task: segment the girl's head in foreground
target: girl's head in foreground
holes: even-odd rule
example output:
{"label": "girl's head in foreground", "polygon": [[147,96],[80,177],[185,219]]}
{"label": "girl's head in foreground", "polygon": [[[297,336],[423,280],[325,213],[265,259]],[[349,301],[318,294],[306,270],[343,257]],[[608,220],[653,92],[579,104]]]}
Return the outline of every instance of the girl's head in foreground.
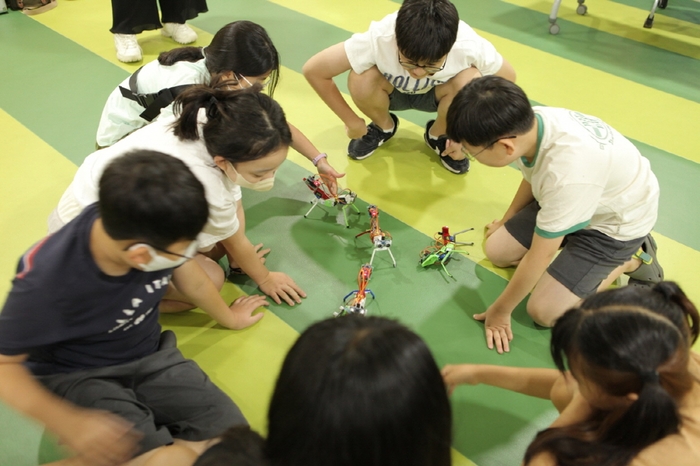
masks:
{"label": "girl's head in foreground", "polygon": [[229,84],[242,88],[247,88],[256,83],[267,86],[269,94],[273,95],[278,80],[280,61],[278,52],[264,28],[257,24],[249,21],[235,21],[224,26],[215,34],[210,45],[203,49],[199,47],[183,47],[161,53],[158,59],[161,65],[169,66],[179,61],[189,61],[194,62],[206,57],[206,66],[211,75],[211,86],[225,80],[233,81]]}
{"label": "girl's head in foreground", "polygon": [[594,410],[588,420],[569,426],[541,431],[526,452],[526,463],[539,453],[550,452],[560,465],[626,465],[644,448],[661,439],[678,431],[681,421],[677,404],[691,389],[695,380],[688,369],[690,345],[698,336],[698,311],[675,283],[664,282],[649,290],[629,287],[606,291],[585,300],[580,307],[570,310],[557,320],[552,332],[551,352],[557,367],[563,371],[568,367],[579,385],[580,394]]}
{"label": "girl's head in foreground", "polygon": [[427,346],[417,335],[397,322],[375,317],[346,316],[317,323],[304,332],[287,355],[276,385],[269,411],[268,456],[272,465],[412,466],[450,465],[451,413],[446,391],[437,366]]}
{"label": "girl's head in foreground", "polygon": [[174,126],[174,134],[184,141],[195,141],[202,137],[208,151],[216,165],[233,181],[247,188],[262,181],[269,182],[269,187],[277,169],[286,158],[291,139],[291,133],[283,111],[277,102],[268,96],[259,92],[259,85],[249,90],[229,90],[224,82],[213,87],[203,86],[194,86],[179,95],[175,102],[175,111],[179,116]]}

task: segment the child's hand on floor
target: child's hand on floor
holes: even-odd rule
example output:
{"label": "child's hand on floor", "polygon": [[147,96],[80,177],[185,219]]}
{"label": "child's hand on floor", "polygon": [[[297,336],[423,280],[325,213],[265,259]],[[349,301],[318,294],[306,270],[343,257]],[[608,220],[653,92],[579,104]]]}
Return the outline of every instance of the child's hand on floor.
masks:
{"label": "child's hand on floor", "polygon": [[307,295],[289,276],[281,272],[269,272],[268,276],[259,286],[260,290],[270,297],[279,305],[283,299],[289,306],[294,306],[294,303],[301,304],[301,298],[305,298]]}
{"label": "child's hand on floor", "polygon": [[262,306],[268,306],[269,304],[264,296],[258,295],[251,295],[237,298],[229,307],[234,317],[232,325],[226,327],[236,330],[244,329],[256,323],[264,317],[264,313],[253,314],[255,310]]}

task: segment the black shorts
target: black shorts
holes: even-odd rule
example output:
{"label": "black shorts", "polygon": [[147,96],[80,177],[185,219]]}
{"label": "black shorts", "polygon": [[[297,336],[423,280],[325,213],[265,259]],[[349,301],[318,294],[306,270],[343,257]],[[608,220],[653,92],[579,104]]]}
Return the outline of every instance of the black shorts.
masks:
{"label": "black shorts", "polygon": [[396,89],[393,90],[389,96],[390,100],[390,110],[400,111],[403,110],[414,109],[426,112],[437,112],[438,104],[435,95],[435,86],[431,90],[423,94],[409,94],[403,93]]}
{"label": "black shorts", "polygon": [[143,433],[140,454],[164,445],[172,444],[174,438],[192,441],[201,441],[217,437],[233,425],[248,424],[239,409],[228,396],[215,385],[194,361],[186,359],[176,347],[162,349],[144,358],[126,364],[37,377],[42,384],[54,393],[79,406],[112,412],[134,424],[134,428]]}
{"label": "black shorts", "polygon": [[[582,229],[565,236],[561,252],[549,266],[547,272],[555,279],[580,298],[585,298],[595,293],[603,280],[607,278],[612,271],[629,260],[638,250],[644,241],[644,237],[628,241],[620,241],[596,230]],[[540,208],[537,202],[533,201],[505,223],[506,230],[525,248],[530,249],[536,224],[536,218]]]}

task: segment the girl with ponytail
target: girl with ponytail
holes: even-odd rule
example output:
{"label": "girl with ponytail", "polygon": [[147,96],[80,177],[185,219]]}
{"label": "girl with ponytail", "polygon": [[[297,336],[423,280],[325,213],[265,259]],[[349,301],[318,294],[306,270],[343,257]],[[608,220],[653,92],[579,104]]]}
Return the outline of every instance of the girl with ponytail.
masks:
{"label": "girl with ponytail", "polygon": [[[287,274],[269,271],[265,266],[263,257],[270,249],[260,251],[262,245],[253,246],[245,234],[245,219],[242,207],[240,185],[255,190],[268,190],[272,188],[276,171],[286,158],[292,135],[281,107],[268,96],[260,92],[260,84],[251,89],[231,90],[225,81],[214,86],[193,86],[178,96],[176,116],[165,117],[129,135],[112,146],[95,152],[85,159],[49,220],[49,231],[55,231],[80,213],[84,207],[98,200],[96,187],[104,169],[111,161],[136,149],[157,150],[182,160],[204,185],[209,208],[209,218],[202,232],[197,238],[199,254],[195,258],[220,290],[225,278],[222,270],[216,262],[225,254],[256,282],[260,289],[277,303],[284,301],[290,305],[300,302],[306,295]],[[160,305],[160,312],[176,312],[194,308],[170,283],[168,292]],[[261,296],[258,300],[243,300],[249,313],[260,305],[267,304]]]}
{"label": "girl with ponytail", "polygon": [[[587,314],[594,314],[602,310],[609,313],[615,310],[641,309],[647,314],[664,318],[663,324],[670,322],[682,337],[683,347],[688,354],[686,366],[694,381],[693,390],[689,396],[694,396],[700,376],[700,356],[688,349],[698,338],[700,331],[700,317],[695,306],[675,282],[661,282],[650,288],[625,287],[603,291],[582,301],[577,310]],[[476,364],[446,365],[442,371],[444,381],[451,393],[460,384],[474,385],[485,384],[507,389],[528,395],[550,400],[559,411],[563,412],[576,403],[577,383],[575,377],[568,371],[562,372],[556,369],[510,367]],[[685,437],[673,435],[663,442],[680,444],[679,449],[691,449],[689,464],[700,464],[700,438],[694,438],[689,441]],[[685,432],[693,428],[700,433],[700,414],[697,407],[700,403],[696,401],[696,412],[688,414],[694,408],[686,407],[681,409],[682,424],[686,426]],[[631,326],[614,325],[616,338],[633,337],[636,330]],[[656,371],[645,371],[640,366],[638,376],[654,383]],[[567,343],[573,340],[563,336],[556,344],[558,348],[567,349]],[[664,462],[639,463],[647,465],[686,464],[669,460]],[[589,458],[590,463],[569,463],[558,457],[559,464],[603,464]],[[566,321],[561,318],[557,325],[564,325]],[[611,376],[611,372],[605,372],[606,377]],[[555,344],[554,338],[557,334],[553,334],[553,348]]]}
{"label": "girl with ponytail", "polygon": [[[280,58],[274,44],[263,27],[250,21],[236,21],[226,25],[217,32],[207,47],[182,47],[161,53],[158,59],[145,65],[121,83],[110,95],[103,110],[96,137],[97,147],[109,147],[132,132],[148,124],[156,118],[172,115],[173,109],[172,103],[177,96],[191,86],[199,84],[215,86],[225,80],[231,89],[251,88],[255,84],[260,84],[257,90],[267,89],[269,95],[273,96],[279,77]],[[325,154],[321,154],[307,138],[295,127],[289,124],[293,140],[292,147],[311,161],[320,173],[332,180],[344,176],[336,171],[328,162]]]}
{"label": "girl with ponytail", "polygon": [[568,367],[577,384],[572,400],[551,427],[539,433],[526,452],[524,464],[573,466],[593,464],[603,466],[648,465],[700,465],[700,382],[697,361],[690,361],[687,334],[668,319],[643,306],[616,304],[593,309],[577,308],[570,310],[557,320],[552,333],[551,352],[556,365],[563,373]]}

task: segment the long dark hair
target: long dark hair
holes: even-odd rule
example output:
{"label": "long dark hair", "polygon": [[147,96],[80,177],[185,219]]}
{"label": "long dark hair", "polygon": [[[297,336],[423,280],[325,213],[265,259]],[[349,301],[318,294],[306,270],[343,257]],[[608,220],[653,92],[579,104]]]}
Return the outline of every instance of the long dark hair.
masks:
{"label": "long dark hair", "polygon": [[198,118],[201,109],[206,109],[207,120],[202,126],[202,134],[207,150],[211,156],[222,156],[233,164],[259,159],[277,149],[291,145],[291,133],[283,111],[277,102],[268,96],[259,92],[259,85],[243,90],[229,90],[226,81],[212,87],[201,85],[191,87],[177,97],[173,109],[179,117],[174,126],[174,133],[182,140],[196,140],[200,139]]}
{"label": "long dark hair", "polygon": [[235,21],[224,26],[215,34],[211,42],[203,51],[202,47],[182,47],[161,53],[158,58],[160,65],[170,66],[179,61],[185,61],[196,62],[206,57],[206,66],[212,77],[211,85],[216,85],[221,79],[221,74],[231,71],[238,75],[250,77],[260,76],[270,72],[268,91],[273,96],[279,77],[280,58],[278,52],[269,36],[264,28],[257,24],[249,21]]}
{"label": "long dark hair", "polygon": [[268,413],[269,428],[267,451],[271,464],[277,466],[450,466],[451,414],[446,391],[438,368],[427,346],[416,334],[394,321],[375,317],[346,316],[317,323],[304,332],[287,355],[277,382]]}
{"label": "long dark hair", "polygon": [[558,319],[552,331],[551,352],[555,363],[560,370],[566,370],[565,359],[576,378],[596,386],[606,394],[622,398],[629,394],[637,394],[638,399],[608,410],[596,410],[589,419],[569,426],[547,429],[539,433],[526,452],[525,459],[526,465],[540,453],[547,452],[555,457],[559,466],[599,465],[604,466],[623,466],[629,464],[642,449],[661,439],[678,431],[681,421],[678,409],[678,401],[693,388],[694,379],[688,370],[689,349],[687,336],[672,321],[643,306],[616,304],[596,309],[588,307],[571,309]]}
{"label": "long dark hair", "polygon": [[696,307],[689,299],[677,283],[670,281],[663,281],[650,288],[624,287],[606,290],[586,298],[578,307],[592,310],[615,305],[629,305],[643,307],[657,314],[662,315],[674,323],[687,339],[690,346],[697,341],[700,330],[700,316]]}

